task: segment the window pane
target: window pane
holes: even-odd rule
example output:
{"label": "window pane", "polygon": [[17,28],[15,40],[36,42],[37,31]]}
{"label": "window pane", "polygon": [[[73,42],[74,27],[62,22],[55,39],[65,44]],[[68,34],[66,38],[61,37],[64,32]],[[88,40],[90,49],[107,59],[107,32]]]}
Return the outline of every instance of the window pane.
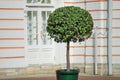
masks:
{"label": "window pane", "polygon": [[46,30],[47,23],[47,19],[49,15],[51,12],[52,11],[43,11],[41,12],[42,20],[42,41],[44,45],[51,45],[52,43],[51,39],[48,37],[48,34]]}
{"label": "window pane", "polygon": [[27,3],[31,3],[33,1],[31,0],[27,0]]}
{"label": "window pane", "polygon": [[28,44],[31,45],[38,45],[38,27],[37,20],[38,22],[37,17],[37,11],[28,11],[27,14],[27,22],[28,36]]}
{"label": "window pane", "polygon": [[32,27],[31,23],[31,19],[32,21],[31,16],[32,15],[30,10],[29,12],[28,10],[27,15],[27,23],[28,35],[28,41],[29,39],[28,44],[31,45],[32,45],[32,35],[29,34],[32,32],[31,25]]}
{"label": "window pane", "polygon": [[46,4],[44,3],[50,4],[51,2],[51,0],[27,0],[27,3],[39,3]]}
{"label": "window pane", "polygon": [[46,19],[46,12],[44,11],[42,11],[41,15],[42,13],[42,20],[45,21]]}
{"label": "window pane", "polygon": [[42,0],[41,3],[45,3],[45,0]]}
{"label": "window pane", "polygon": [[47,3],[51,3],[51,0],[47,0]]}
{"label": "window pane", "polygon": [[51,12],[52,11],[47,11],[47,18],[48,18]]}

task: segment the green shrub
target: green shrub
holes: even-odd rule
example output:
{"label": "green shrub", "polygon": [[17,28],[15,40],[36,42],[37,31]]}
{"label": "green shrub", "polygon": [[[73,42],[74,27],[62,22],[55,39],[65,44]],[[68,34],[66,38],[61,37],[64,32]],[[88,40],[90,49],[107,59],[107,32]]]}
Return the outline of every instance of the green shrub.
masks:
{"label": "green shrub", "polygon": [[58,42],[63,42],[72,41],[74,42],[79,41],[79,42],[83,41],[91,36],[92,31],[93,27],[93,21],[91,16],[89,12],[85,10],[80,8],[81,7],[68,6],[66,7],[62,7],[57,9],[49,15],[48,22],[47,31],[52,39],[53,37],[55,41]]}

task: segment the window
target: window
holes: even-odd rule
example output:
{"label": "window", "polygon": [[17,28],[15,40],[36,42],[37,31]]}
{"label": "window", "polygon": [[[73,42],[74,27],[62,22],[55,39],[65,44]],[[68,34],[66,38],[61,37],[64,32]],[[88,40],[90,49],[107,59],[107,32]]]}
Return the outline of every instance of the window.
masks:
{"label": "window", "polygon": [[54,63],[54,46],[53,42],[54,43],[52,39],[50,39],[46,30],[47,22],[48,17],[54,8],[53,1],[55,0],[26,0],[26,9],[25,7],[26,11],[27,29],[27,42],[28,46],[27,49],[28,55],[27,53],[28,58],[26,59],[28,59],[28,63],[31,64],[41,64],[50,63]]}
{"label": "window", "polygon": [[[54,7],[51,7],[51,5],[53,6],[53,0],[27,0],[27,6],[26,4],[27,14],[27,33],[28,39],[27,37],[29,47],[30,46],[34,46],[39,45],[37,46],[42,45],[52,45],[52,41],[48,35],[47,30],[46,32],[47,20],[49,15],[53,9]],[[37,3],[37,7],[36,5]]]}

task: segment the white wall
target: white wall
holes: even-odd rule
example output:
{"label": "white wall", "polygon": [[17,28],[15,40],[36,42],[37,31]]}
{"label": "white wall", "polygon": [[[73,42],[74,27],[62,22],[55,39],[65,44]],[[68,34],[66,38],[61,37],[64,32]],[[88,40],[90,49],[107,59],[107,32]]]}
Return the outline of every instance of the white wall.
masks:
{"label": "white wall", "polygon": [[24,17],[25,0],[0,0],[0,68],[21,67],[23,67],[27,65],[25,61],[26,45],[26,29]]}

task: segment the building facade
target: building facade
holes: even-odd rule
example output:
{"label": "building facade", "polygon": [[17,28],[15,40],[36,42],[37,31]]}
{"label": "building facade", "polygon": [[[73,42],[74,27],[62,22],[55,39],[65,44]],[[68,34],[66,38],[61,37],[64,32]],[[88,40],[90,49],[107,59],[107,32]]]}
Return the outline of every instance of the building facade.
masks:
{"label": "building facade", "polygon": [[8,75],[13,72],[13,75],[41,73],[45,73],[40,69],[39,73],[37,70],[34,70],[34,65],[39,67],[40,66],[48,68],[50,64],[52,70],[51,72],[57,69],[61,68],[65,68],[66,58],[65,60],[66,44],[64,43],[57,43],[50,39],[46,31],[47,20],[49,16],[49,14],[57,8],[59,7],[68,6],[77,6],[87,10],[90,12],[93,18],[94,22],[94,26],[93,35],[87,40],[83,42],[79,43],[72,43],[71,41],[70,50],[70,56],[72,65],[72,68],[76,68],[81,70],[81,73],[86,73],[102,75],[108,75],[108,67],[109,69],[108,60],[108,55],[112,55],[111,61],[112,69],[112,75],[120,75],[120,70],[116,70],[120,68],[120,55],[119,51],[120,45],[119,39],[120,41],[120,32],[119,34],[120,28],[120,22],[119,24],[120,18],[120,5],[119,7],[120,1],[118,0],[112,0],[112,13],[111,11],[112,15],[111,14],[112,20],[112,29],[111,42],[112,54],[109,54],[108,47],[109,42],[108,39],[108,32],[109,28],[108,24],[108,14],[109,16],[108,9],[108,0],[0,0],[0,75],[3,76],[8,74]]}

